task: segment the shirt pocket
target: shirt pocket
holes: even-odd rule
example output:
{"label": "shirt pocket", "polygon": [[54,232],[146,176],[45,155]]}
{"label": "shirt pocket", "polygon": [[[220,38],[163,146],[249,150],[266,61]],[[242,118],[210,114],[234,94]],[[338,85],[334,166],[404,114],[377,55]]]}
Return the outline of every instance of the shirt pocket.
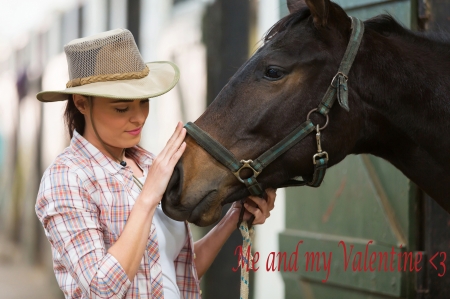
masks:
{"label": "shirt pocket", "polygon": [[122,232],[128,219],[135,202],[135,200],[121,183],[111,177],[104,181],[101,188],[100,196],[101,214],[102,222],[106,224],[106,229],[111,235],[111,246],[118,238]]}

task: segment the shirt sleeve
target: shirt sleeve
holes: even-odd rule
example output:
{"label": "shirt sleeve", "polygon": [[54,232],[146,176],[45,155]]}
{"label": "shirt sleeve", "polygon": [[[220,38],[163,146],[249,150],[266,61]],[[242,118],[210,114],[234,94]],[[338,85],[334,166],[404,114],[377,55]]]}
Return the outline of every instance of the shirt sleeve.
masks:
{"label": "shirt sleeve", "polygon": [[76,282],[83,293],[88,298],[123,298],[131,284],[123,268],[114,256],[106,252],[103,236],[103,231],[98,219],[99,215],[99,210],[84,186],[83,182],[76,173],[70,170],[68,166],[62,165],[55,165],[44,174],[41,183],[36,205],[36,213],[44,228],[53,249],[57,251],[64,266]]}

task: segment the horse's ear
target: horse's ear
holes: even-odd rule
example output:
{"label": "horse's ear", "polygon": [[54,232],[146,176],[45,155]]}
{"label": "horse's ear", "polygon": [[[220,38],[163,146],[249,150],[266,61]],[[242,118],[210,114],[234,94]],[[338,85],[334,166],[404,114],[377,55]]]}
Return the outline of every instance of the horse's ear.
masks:
{"label": "horse's ear", "polygon": [[328,0],[305,0],[307,5],[309,8],[313,17],[314,23],[317,28],[320,27],[326,27],[327,25],[330,6],[330,1]]}
{"label": "horse's ear", "polygon": [[306,6],[305,0],[287,0],[287,4],[289,12],[291,13],[295,12],[301,8]]}

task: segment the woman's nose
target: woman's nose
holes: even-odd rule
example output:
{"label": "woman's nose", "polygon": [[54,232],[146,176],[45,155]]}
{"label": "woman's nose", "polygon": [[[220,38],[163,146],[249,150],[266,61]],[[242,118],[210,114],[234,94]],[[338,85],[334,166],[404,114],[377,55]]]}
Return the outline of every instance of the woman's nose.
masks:
{"label": "woman's nose", "polygon": [[137,108],[136,108],[130,119],[131,122],[139,123],[140,124],[144,123],[148,114],[148,111],[145,111],[149,109],[147,109],[141,107]]}

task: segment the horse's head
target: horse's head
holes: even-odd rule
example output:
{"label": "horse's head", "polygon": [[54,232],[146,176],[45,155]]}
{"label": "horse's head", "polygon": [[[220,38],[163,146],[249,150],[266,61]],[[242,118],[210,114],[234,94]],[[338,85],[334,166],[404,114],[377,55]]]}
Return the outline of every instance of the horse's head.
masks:
{"label": "horse's head", "polygon": [[[337,71],[351,34],[351,21],[342,8],[328,0],[307,0],[305,4],[298,1],[288,1],[291,14],[278,22],[267,35],[264,44],[235,74],[204,113],[195,123],[235,155],[239,159],[254,159],[281,140],[300,124],[306,120],[308,112],[317,107]],[[245,185],[238,181],[232,173],[197,144],[190,136],[186,137],[187,147],[182,158],[176,167],[163,199],[163,209],[170,217],[180,220],[187,220],[201,226],[215,222],[220,216],[223,205],[240,199],[248,195]],[[349,105],[351,114],[337,105],[329,113],[330,122],[322,134],[322,146],[329,154],[329,166],[338,163],[349,153],[357,140],[361,119],[358,115],[358,105],[351,77],[349,83]],[[257,178],[264,188],[280,186],[291,178],[297,176],[310,177],[313,172],[312,156],[317,152],[315,134],[309,134],[307,137],[273,162]],[[326,118],[314,112],[311,117],[312,123],[323,125]],[[241,172],[242,176],[250,175],[246,170]]]}

